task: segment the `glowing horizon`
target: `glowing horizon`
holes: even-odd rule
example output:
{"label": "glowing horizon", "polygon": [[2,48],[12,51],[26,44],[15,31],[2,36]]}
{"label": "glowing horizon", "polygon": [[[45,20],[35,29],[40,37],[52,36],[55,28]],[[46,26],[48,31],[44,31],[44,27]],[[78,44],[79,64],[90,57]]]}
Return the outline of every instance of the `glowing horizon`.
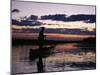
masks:
{"label": "glowing horizon", "polygon": [[[37,26],[39,25],[35,26],[24,26],[12,25],[12,28],[17,29],[24,29],[31,28],[29,29],[34,28],[38,28],[42,27],[55,29],[60,28],[65,29],[63,28],[74,29],[80,29],[84,30],[93,31],[95,28],[95,23],[85,23],[80,21],[78,22],[67,22],[57,21],[45,20],[47,21],[41,20],[39,21],[47,24],[43,25]],[[52,25],[47,25],[50,24]]]}

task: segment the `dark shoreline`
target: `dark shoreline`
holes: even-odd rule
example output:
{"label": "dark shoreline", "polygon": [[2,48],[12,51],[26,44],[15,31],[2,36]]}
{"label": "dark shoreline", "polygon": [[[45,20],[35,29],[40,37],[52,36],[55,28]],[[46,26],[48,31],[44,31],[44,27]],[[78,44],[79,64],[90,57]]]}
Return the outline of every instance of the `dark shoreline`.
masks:
{"label": "dark shoreline", "polygon": [[[57,44],[70,43],[80,43],[84,44],[88,46],[88,45],[91,46],[95,46],[96,48],[96,38],[94,38],[88,37],[90,38],[86,38],[82,40],[76,40],[78,41],[74,40],[76,41],[66,40],[46,40],[44,41],[44,45],[48,45]],[[12,45],[22,45],[26,44],[26,45],[30,44],[29,45],[31,44],[34,45],[38,45],[38,42],[40,42],[36,39],[24,39],[12,38]]]}
{"label": "dark shoreline", "polygon": [[[23,44],[29,45],[27,44],[32,45],[30,44],[34,45],[38,45],[38,40],[36,39],[14,39],[13,37],[12,41],[12,45],[25,45]],[[62,41],[50,40],[45,40],[44,45],[57,44],[70,43],[81,43],[83,41],[69,41],[65,40],[67,41]]]}

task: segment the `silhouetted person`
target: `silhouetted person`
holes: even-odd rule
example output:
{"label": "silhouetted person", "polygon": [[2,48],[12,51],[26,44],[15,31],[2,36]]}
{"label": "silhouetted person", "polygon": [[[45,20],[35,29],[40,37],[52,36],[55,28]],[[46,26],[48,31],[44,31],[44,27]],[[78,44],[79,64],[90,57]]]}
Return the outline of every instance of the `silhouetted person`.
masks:
{"label": "silhouetted person", "polygon": [[42,58],[43,58],[41,53],[42,53],[44,43],[45,39],[44,30],[46,28],[42,27],[41,26],[41,31],[40,29],[38,40],[39,47],[38,51],[39,49],[38,54],[38,59],[37,66],[38,72],[44,72],[44,67]]}
{"label": "silhouetted person", "polygon": [[41,29],[39,33],[38,40],[38,44],[39,48],[37,49],[30,49],[29,55],[29,59],[31,62],[35,60],[36,58],[37,60],[37,72],[40,73],[45,72],[45,66],[43,60],[44,57],[46,57],[51,54],[51,50],[49,50],[55,47],[56,46],[47,47],[43,47],[45,43],[45,39],[46,35],[45,37],[44,32],[45,28],[43,27],[41,27]]}
{"label": "silhouetted person", "polygon": [[44,33],[44,29],[46,28],[42,27],[41,28],[41,29],[39,33],[38,41],[39,47],[43,46],[46,35],[45,37]]}

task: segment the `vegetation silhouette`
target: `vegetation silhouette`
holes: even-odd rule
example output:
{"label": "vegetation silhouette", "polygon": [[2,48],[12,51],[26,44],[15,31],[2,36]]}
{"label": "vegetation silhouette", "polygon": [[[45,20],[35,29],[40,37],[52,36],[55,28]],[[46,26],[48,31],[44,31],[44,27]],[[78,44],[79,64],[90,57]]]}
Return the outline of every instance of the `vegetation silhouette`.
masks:
{"label": "vegetation silhouette", "polygon": [[92,52],[96,53],[96,37],[91,37],[87,38],[83,39],[83,40],[79,45],[75,45],[81,49],[81,51],[87,53],[88,52]]}

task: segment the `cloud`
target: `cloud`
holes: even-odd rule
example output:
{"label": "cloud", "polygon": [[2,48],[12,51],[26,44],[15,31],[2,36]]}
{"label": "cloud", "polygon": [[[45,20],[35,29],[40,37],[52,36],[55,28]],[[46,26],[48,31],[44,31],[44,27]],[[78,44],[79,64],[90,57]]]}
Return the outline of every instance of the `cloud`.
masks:
{"label": "cloud", "polygon": [[14,19],[12,19],[12,24],[15,25],[20,25],[20,22]]}
{"label": "cloud", "polygon": [[[69,34],[84,34],[95,35],[96,34],[95,31],[81,30],[83,29],[73,28],[75,29],[63,28],[64,29],[60,28],[55,28],[57,29],[53,28],[46,28],[45,31],[45,33],[56,33]],[[14,29],[17,33],[19,29],[20,31],[20,28],[22,32],[28,32],[26,31],[31,32],[35,32],[33,33],[38,32],[39,32],[39,28],[41,27],[35,28],[32,26],[27,26],[29,27],[23,26],[18,26],[14,25],[16,26],[12,26],[13,31],[14,31]],[[16,30],[17,29],[17,31]]]}
{"label": "cloud", "polygon": [[13,8],[12,13],[19,13],[21,11],[18,9],[14,9]]}
{"label": "cloud", "polygon": [[24,20],[19,21],[15,19],[12,19],[12,25],[25,26],[38,26],[44,23],[37,21]]}
{"label": "cloud", "polygon": [[66,15],[64,14],[56,14],[54,15],[47,15],[41,16],[41,19],[44,20],[48,19],[60,21],[65,21],[66,19]]}
{"label": "cloud", "polygon": [[28,18],[28,20],[37,20],[38,18],[38,16],[34,15],[30,15]]}
{"label": "cloud", "polygon": [[[36,26],[45,25],[49,25],[46,27],[50,27],[50,26],[54,27],[55,25],[59,27],[65,27],[63,28],[68,27],[73,25],[73,28],[83,26],[83,27],[86,26],[90,27],[91,26],[91,27],[95,25],[91,25],[94,23],[96,22],[96,15],[89,15],[81,14],[75,15],[67,16],[64,14],[57,14],[55,15],[47,15],[41,16],[41,20],[40,18],[37,18],[39,17],[35,15],[31,15],[28,17],[24,16],[26,17],[24,19],[19,21],[15,19],[12,19],[12,25],[25,26]],[[91,24],[88,23],[93,23]],[[46,21],[48,22],[45,22]]]}
{"label": "cloud", "polygon": [[66,21],[83,21],[87,23],[92,23],[96,22],[96,15],[88,15],[81,14],[77,15],[72,15],[66,18]]}
{"label": "cloud", "polygon": [[73,15],[67,17],[65,14],[57,14],[55,15],[47,15],[41,16],[41,19],[44,20],[50,20],[63,21],[67,22],[76,21],[82,21],[86,23],[92,23],[96,22],[96,15],[90,15],[86,14],[88,15],[83,14]]}

